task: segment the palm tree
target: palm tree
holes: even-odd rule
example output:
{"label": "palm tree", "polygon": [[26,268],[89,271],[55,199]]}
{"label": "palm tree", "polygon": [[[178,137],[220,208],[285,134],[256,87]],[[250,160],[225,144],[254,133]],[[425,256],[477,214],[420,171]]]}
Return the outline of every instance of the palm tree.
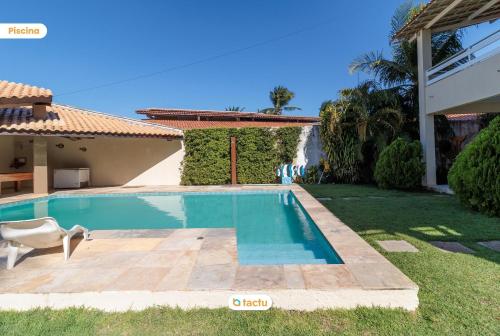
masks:
{"label": "palm tree", "polygon": [[341,90],[337,101],[325,101],[320,108],[321,126],[321,134],[325,152],[331,164],[333,173],[338,181],[352,183],[362,179],[371,180],[374,163],[381,150],[396,136],[400,129],[402,119],[398,104],[398,101],[391,90],[381,89],[374,81],[366,81],[354,88]]}
{"label": "palm tree", "polygon": [[395,137],[400,127],[402,119],[400,111],[397,107],[397,100],[390,90],[383,90],[373,81],[367,81],[354,88],[341,90],[340,95],[340,99],[343,103],[345,113],[343,127],[351,127],[355,130],[360,142],[363,143],[370,139],[374,140],[380,144],[384,143],[389,139]]}
{"label": "palm tree", "polygon": [[294,98],[295,94],[293,92],[282,86],[277,86],[269,93],[269,97],[273,105],[273,107],[263,109],[258,112],[269,114],[277,115],[281,115],[283,111],[302,110],[298,107],[288,105],[290,101]]}
{"label": "palm tree", "polygon": [[[392,48],[392,59],[385,58],[382,52],[371,52],[363,55],[355,59],[351,64],[349,68],[351,73],[362,71],[374,76],[379,82],[387,88],[390,88],[398,94],[401,108],[404,118],[403,131],[413,138],[418,139],[418,76],[417,47],[415,41],[395,41],[391,39],[397,31],[414,15],[419,11],[419,7],[414,7],[412,0],[408,0],[396,10],[391,22],[390,44]],[[432,38],[432,59],[434,65],[462,50],[461,35],[460,31],[436,33]]]}
{"label": "palm tree", "polygon": [[243,112],[245,109],[245,107],[235,106],[229,106],[225,108],[225,112],[226,111]]}

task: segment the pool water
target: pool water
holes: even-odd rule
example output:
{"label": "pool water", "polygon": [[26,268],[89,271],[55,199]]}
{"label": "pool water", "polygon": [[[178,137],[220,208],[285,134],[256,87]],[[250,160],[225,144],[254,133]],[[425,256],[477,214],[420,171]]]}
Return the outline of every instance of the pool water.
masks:
{"label": "pool water", "polygon": [[63,228],[69,228],[78,223],[90,230],[157,229],[202,228],[236,228],[239,263],[244,264],[336,264],[343,263],[295,197],[291,191],[268,192],[166,193],[103,195],[57,195],[37,200],[21,202],[17,204],[0,206],[0,221],[19,220],[49,216],[55,218]]}

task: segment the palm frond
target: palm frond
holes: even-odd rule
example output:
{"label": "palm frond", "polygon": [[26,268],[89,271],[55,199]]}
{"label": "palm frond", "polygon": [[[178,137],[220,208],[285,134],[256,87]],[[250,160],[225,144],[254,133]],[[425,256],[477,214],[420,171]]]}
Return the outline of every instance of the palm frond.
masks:
{"label": "palm frond", "polygon": [[449,57],[463,50],[461,39],[461,34],[460,30],[455,32],[445,32],[437,34],[433,37],[433,64],[437,64]]}
{"label": "palm frond", "polygon": [[235,106],[229,106],[225,108],[225,112],[226,111],[243,112],[245,109],[245,107]]}
{"label": "palm frond", "polygon": [[275,110],[275,109],[273,106],[272,108],[268,108],[260,109],[258,111],[259,113],[268,114],[274,114]]}
{"label": "palm frond", "polygon": [[412,10],[414,8],[414,4],[413,0],[407,0],[399,6],[396,10],[394,14],[391,19],[391,29],[389,39],[391,40],[394,35],[407,23],[411,16]]}
{"label": "palm frond", "polygon": [[370,74],[377,78],[386,86],[400,85],[408,82],[408,74],[411,70],[403,65],[385,58],[384,57],[382,52],[371,52],[356,58],[351,64],[349,68],[350,72],[352,73],[360,71]]}
{"label": "palm frond", "polygon": [[283,110],[287,111],[302,110],[300,107],[292,106],[286,106],[282,108],[284,109]]}

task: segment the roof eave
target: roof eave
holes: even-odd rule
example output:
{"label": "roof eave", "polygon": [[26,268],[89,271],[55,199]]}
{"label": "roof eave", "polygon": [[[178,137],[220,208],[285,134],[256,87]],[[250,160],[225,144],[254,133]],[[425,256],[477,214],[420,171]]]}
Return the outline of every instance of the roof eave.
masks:
{"label": "roof eave", "polygon": [[[31,136],[42,136],[51,137],[55,136],[62,137],[90,138],[95,137],[107,137],[130,138],[157,138],[173,140],[182,139],[184,134],[175,135],[151,134],[129,134],[109,133],[87,132],[69,132],[47,131],[32,131],[28,130],[24,131],[9,129],[0,129],[0,136],[8,135]],[[182,132],[181,130],[178,131]]]}

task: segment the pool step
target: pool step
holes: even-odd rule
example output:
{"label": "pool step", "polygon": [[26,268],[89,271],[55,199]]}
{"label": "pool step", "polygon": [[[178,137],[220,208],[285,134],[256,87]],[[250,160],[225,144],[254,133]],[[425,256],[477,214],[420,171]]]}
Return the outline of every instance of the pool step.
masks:
{"label": "pool step", "polygon": [[286,243],[276,244],[272,244],[238,244],[238,249],[248,251],[264,251],[262,250],[268,251],[275,250],[273,251],[293,250],[297,251],[302,250],[309,250],[317,248],[314,244],[291,243]]}
{"label": "pool step", "polygon": [[321,249],[302,244],[275,244],[271,245],[263,244],[242,244],[238,246],[238,257],[241,264],[262,264],[266,265],[275,264],[328,264],[325,254]]}
{"label": "pool step", "polygon": [[286,265],[288,264],[295,265],[320,264],[328,264],[328,261],[325,259],[291,259],[268,258],[264,259],[240,259],[239,262],[242,265]]}
{"label": "pool step", "polygon": [[238,254],[240,258],[254,258],[259,259],[268,258],[286,258],[293,259],[291,258],[310,259],[315,259],[316,257],[313,251],[308,251],[304,250],[300,251],[286,251],[288,250],[280,251],[242,251],[238,250]]}

